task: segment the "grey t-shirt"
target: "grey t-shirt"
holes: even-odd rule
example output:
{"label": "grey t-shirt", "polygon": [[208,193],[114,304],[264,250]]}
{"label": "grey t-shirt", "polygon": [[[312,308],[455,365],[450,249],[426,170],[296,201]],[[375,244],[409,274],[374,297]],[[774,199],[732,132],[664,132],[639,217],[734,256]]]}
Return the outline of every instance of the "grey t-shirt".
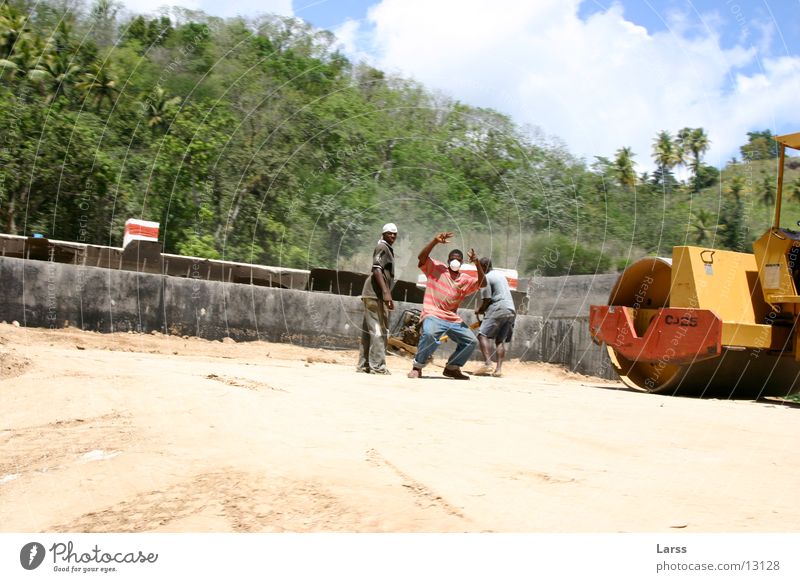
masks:
{"label": "grey t-shirt", "polygon": [[505,276],[497,271],[493,270],[485,275],[487,282],[485,286],[481,288],[481,299],[491,299],[491,303],[485,313],[485,317],[498,317],[515,314],[515,308],[509,285]]}
{"label": "grey t-shirt", "polygon": [[385,240],[381,239],[376,246],[372,258],[373,260],[369,275],[364,284],[362,291],[362,297],[377,298],[381,300],[382,296],[380,288],[374,279],[372,270],[376,267],[380,268],[388,289],[391,291],[394,283],[394,254],[392,246],[388,244]]}

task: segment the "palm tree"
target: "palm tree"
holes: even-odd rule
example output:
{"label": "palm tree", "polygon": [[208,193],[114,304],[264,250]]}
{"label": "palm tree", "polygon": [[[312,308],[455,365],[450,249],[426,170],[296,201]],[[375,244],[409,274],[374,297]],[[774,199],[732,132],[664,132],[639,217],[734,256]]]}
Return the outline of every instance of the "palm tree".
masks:
{"label": "palm tree", "polygon": [[27,72],[27,76],[33,82],[39,85],[41,90],[47,97],[47,103],[53,103],[63,96],[68,98],[73,87],[80,79],[82,71],[71,38],[73,21],[68,18],[60,21],[56,29],[47,40],[35,67]]}
{"label": "palm tree", "polygon": [[669,172],[676,166],[681,163],[681,157],[678,145],[668,131],[660,131],[657,135],[653,142],[653,147],[652,158],[661,170],[661,174],[664,175]]}
{"label": "palm tree", "polygon": [[91,18],[93,22],[93,30],[96,44],[101,47],[106,47],[113,44],[113,39],[117,13],[123,6],[119,3],[113,0],[96,0],[91,11]]}
{"label": "palm tree", "polygon": [[710,141],[703,128],[696,128],[692,129],[687,127],[680,130],[677,136],[677,141],[680,147],[684,161],[687,154],[691,154],[691,162],[690,167],[694,177],[695,192],[699,191],[699,185],[698,176],[701,163],[701,157],[710,148]]}
{"label": "palm tree", "polygon": [[147,126],[153,129],[165,126],[168,116],[173,113],[176,107],[182,100],[177,96],[167,99],[166,93],[159,85],[145,100],[146,114],[148,119]]}
{"label": "palm tree", "polygon": [[108,101],[109,106],[113,104],[119,92],[117,85],[117,79],[110,73],[108,69],[99,64],[95,63],[83,75],[81,81],[76,84],[76,88],[84,93],[85,99],[90,99],[96,110],[99,110],[104,101]]}
{"label": "palm tree", "polygon": [[27,17],[23,16],[14,8],[5,3],[0,6],[0,75],[10,78],[25,78],[29,70],[33,68],[44,51],[43,44],[39,36],[34,34],[27,25]]}
{"label": "palm tree", "polygon": [[770,178],[766,173],[762,172],[762,179],[758,189],[758,193],[760,196],[760,201],[765,205],[766,211],[767,223],[770,223],[771,212],[775,201],[775,191]]}
{"label": "palm tree", "polygon": [[700,246],[707,241],[713,241],[717,231],[723,228],[715,221],[713,214],[706,210],[700,209],[693,215],[693,219],[690,225],[694,234],[694,242]]}
{"label": "palm tree", "polygon": [[741,174],[733,177],[730,181],[729,186],[729,192],[734,198],[737,203],[740,201],[741,194],[744,189],[745,185],[745,181]]}
{"label": "palm tree", "polygon": [[28,18],[19,12],[19,10],[9,4],[4,2],[0,7],[0,58],[7,59],[11,56],[18,42],[30,34],[31,30],[28,26]]}
{"label": "palm tree", "polygon": [[675,144],[677,148],[677,152],[681,165],[686,165],[687,157],[689,153],[689,144],[691,140],[692,129],[687,127],[686,127],[679,130],[675,138]]}
{"label": "palm tree", "polygon": [[53,103],[63,96],[68,97],[81,72],[80,68],[69,55],[51,52],[44,57],[34,69],[28,72],[28,77],[34,82],[39,84],[47,97],[47,103]]}
{"label": "palm tree", "polygon": [[770,177],[766,173],[762,173],[762,178],[760,190],[761,200],[768,207],[772,205],[775,201],[775,192]]}
{"label": "palm tree", "polygon": [[710,139],[703,128],[696,128],[692,131],[690,144],[689,148],[694,159],[694,166],[699,169],[701,156],[707,152],[711,144]]}
{"label": "palm tree", "polygon": [[630,147],[622,147],[616,151],[614,162],[614,172],[620,185],[624,187],[633,187],[636,182],[636,175],[633,168],[634,165],[633,158],[635,156],[632,152]]}

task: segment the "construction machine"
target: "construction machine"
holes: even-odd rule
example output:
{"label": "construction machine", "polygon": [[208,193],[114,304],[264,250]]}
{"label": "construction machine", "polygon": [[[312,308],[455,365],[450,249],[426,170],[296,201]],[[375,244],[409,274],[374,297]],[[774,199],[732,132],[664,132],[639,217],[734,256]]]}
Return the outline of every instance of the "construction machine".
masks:
{"label": "construction machine", "polygon": [[[412,356],[416,355],[419,340],[422,332],[421,311],[417,309],[409,309],[404,311],[392,330],[387,339],[387,345],[399,354]],[[474,331],[478,329],[480,325],[480,320],[469,325],[469,328]],[[446,343],[450,338],[446,335],[442,335],[439,339],[439,343]]]}
{"label": "construction machine", "polygon": [[753,245],[753,254],[690,246],[674,246],[671,258],[650,257],[639,260],[625,269],[610,292],[608,304],[591,306],[589,324],[594,343],[605,344],[611,364],[623,382],[631,388],[652,393],[708,397],[737,398],[783,397],[800,390],[800,328],[797,324],[800,311],[800,231],[781,227],[781,206],[786,148],[800,150],[800,133],[774,137],[779,145],[778,183],[773,224]]}

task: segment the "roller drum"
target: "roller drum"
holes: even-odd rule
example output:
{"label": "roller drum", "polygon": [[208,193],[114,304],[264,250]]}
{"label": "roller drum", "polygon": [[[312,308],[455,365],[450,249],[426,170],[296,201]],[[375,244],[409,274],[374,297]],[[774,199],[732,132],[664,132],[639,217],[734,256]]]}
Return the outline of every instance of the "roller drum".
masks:
{"label": "roller drum", "polygon": [[[654,361],[641,361],[626,358],[607,342],[606,348],[612,364],[624,383],[633,389],[658,394],[721,398],[758,398],[766,396],[785,397],[800,389],[800,366],[791,353],[723,346],[720,356],[677,365],[669,362],[668,356]],[[637,334],[644,334],[658,309],[669,307],[672,261],[668,258],[647,258],[636,262],[623,272],[610,294],[609,305],[632,307],[637,314],[635,325]]]}

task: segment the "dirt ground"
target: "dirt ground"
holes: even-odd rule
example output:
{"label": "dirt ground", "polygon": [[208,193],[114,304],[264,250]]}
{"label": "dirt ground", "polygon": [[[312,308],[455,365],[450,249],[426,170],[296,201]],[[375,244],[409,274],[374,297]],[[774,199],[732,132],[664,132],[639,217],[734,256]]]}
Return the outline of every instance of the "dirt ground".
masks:
{"label": "dirt ground", "polygon": [[355,374],[355,352],[306,349],[286,344],[217,342],[157,335],[101,334],[71,330],[26,329],[4,324],[0,325],[0,530],[7,532],[302,532],[310,531],[409,532],[793,532],[800,531],[800,408],[780,403],[689,399],[638,394],[611,382],[569,374],[554,366],[511,362],[504,378],[473,377],[469,382],[443,379],[440,367],[429,367],[423,380],[407,380],[408,359],[389,357],[391,376]]}

